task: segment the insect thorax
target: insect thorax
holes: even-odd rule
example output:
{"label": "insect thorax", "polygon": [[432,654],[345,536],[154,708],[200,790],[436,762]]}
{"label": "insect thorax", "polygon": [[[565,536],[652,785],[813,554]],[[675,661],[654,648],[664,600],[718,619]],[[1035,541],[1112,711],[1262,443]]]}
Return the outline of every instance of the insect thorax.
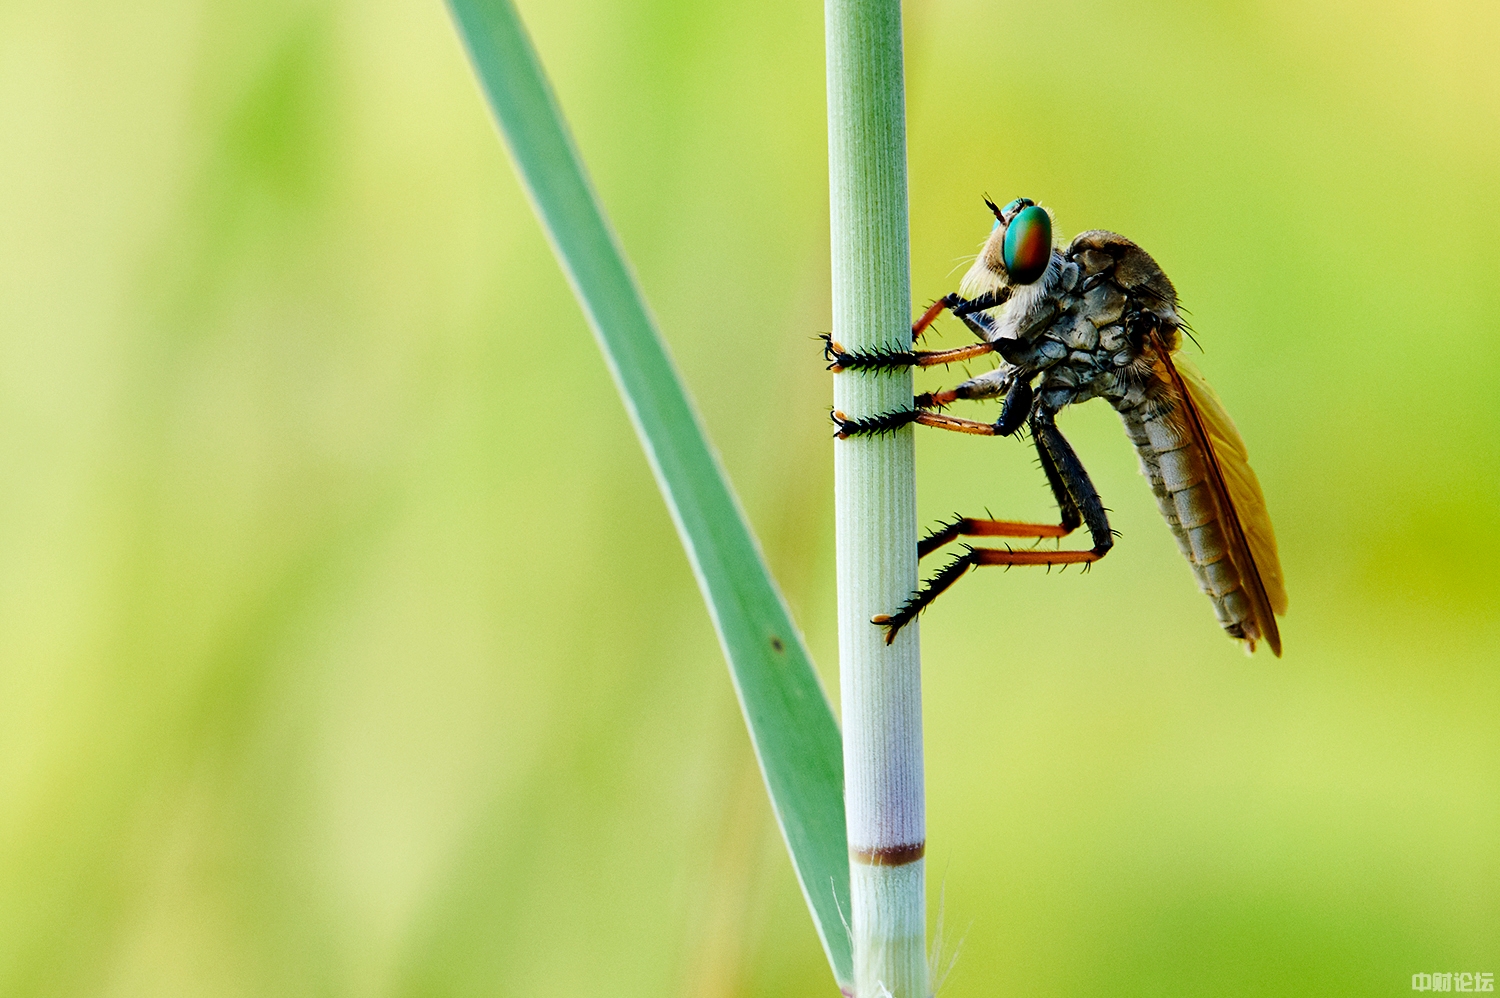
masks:
{"label": "insect thorax", "polygon": [[1160,336],[1170,351],[1177,346],[1181,321],[1176,309],[1176,293],[1168,279],[1145,251],[1115,233],[1093,231],[1080,234],[1066,250],[1055,250],[1046,274],[1033,285],[1018,287],[993,322],[997,338],[1013,340],[1019,345],[1003,351],[1017,376],[1040,376],[1037,392],[1039,402],[1052,411],[1100,396],[1123,413],[1159,400],[1168,389],[1154,365],[1146,342],[1153,333]]}

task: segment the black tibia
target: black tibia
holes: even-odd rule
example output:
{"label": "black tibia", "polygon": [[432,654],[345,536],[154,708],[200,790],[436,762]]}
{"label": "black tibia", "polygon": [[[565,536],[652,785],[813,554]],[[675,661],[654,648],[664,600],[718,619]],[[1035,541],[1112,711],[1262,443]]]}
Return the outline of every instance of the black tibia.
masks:
{"label": "black tibia", "polygon": [[1056,426],[1054,414],[1043,407],[1038,407],[1031,418],[1031,428],[1043,465],[1066,522],[1069,514],[1064,495],[1089,530],[1093,544],[1093,553],[1101,558],[1113,545],[1113,536],[1104,507],[1092,482],[1077,455]]}
{"label": "black tibia", "polygon": [[1061,537],[1081,525],[1088,527],[1094,546],[1088,551],[968,547],[919,588],[896,613],[873,618],[873,622],[886,628],[886,643],[890,643],[898,631],[971,568],[984,565],[1046,565],[1087,564],[1102,558],[1113,546],[1113,537],[1102,501],[1074,451],[1056,427],[1052,411],[1037,406],[1031,415],[1030,426],[1043,469],[1058,505],[1062,521],[1056,526],[960,518],[936,530],[919,544],[919,557],[961,536]]}
{"label": "black tibia", "polygon": [[997,291],[987,292],[972,299],[964,299],[954,291],[932,303],[913,326],[913,337],[920,336],[931,323],[945,310],[951,311],[956,317],[965,318],[975,313],[988,310],[1004,303],[1011,296],[1011,289],[1007,287]]}
{"label": "black tibia", "polygon": [[[946,307],[956,317],[960,319],[980,341],[989,342],[995,338],[996,332],[991,321],[981,313],[1001,305],[1010,297],[1011,291],[1008,287],[998,292],[987,292],[973,299],[965,300],[956,293],[951,293],[932,306],[918,323],[923,330]],[[914,334],[919,330],[914,326]]]}
{"label": "black tibia", "polygon": [[1008,436],[1015,432],[1028,417],[1033,406],[1034,394],[1028,378],[1016,378],[1007,393],[1003,403],[1000,417],[995,426],[1001,435]]}
{"label": "black tibia", "polygon": [[1011,290],[1009,286],[996,291],[987,292],[966,301],[955,294],[951,294],[944,299],[955,316],[962,317],[977,312],[985,311],[1001,304],[1008,300],[1011,294]]}
{"label": "black tibia", "polygon": [[[1059,510],[1061,520],[1056,525],[1027,523],[955,516],[954,520],[940,525],[918,543],[919,559],[961,536],[997,536],[1039,538],[1059,538],[1067,535],[1083,524],[1083,518],[1051,451],[1044,445],[1042,435],[1034,433],[1033,438],[1041,465]],[[1084,485],[1091,492],[1093,487],[1084,474]],[[1111,536],[1105,522],[1106,537]],[[1061,445],[1071,450],[1065,440]]]}
{"label": "black tibia", "polygon": [[[1053,456],[1048,447],[1044,445],[1042,435],[1035,432],[1035,425],[1033,422],[1033,440],[1036,446],[1040,464],[1060,512],[1060,524],[1070,532],[1082,524],[1082,517],[1078,505],[1074,500]],[[1064,440],[1063,446],[1070,448]]]}

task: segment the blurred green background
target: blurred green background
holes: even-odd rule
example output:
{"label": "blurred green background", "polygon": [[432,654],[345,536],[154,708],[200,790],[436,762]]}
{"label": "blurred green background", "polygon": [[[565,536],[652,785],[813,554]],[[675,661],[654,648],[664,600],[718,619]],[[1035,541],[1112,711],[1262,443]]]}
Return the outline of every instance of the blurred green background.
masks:
{"label": "blurred green background", "polygon": [[[770,815],[708,617],[611,382],[513,175],[441,4],[144,1],[0,6],[0,994],[65,996],[831,995],[831,979]],[[1115,417],[1097,402],[1062,418],[1124,536],[1092,574],[975,573],[924,617],[931,905],[958,960],[942,995],[1375,995],[1408,993],[1414,972],[1500,970],[1500,101],[1500,10],[1488,3],[1029,4],[918,0],[906,6],[914,300],[948,292],[990,224],[979,197],[1031,196],[1055,208],[1063,233],[1110,227],[1143,243],[1179,286],[1205,352],[1196,359],[1240,423],[1275,516],[1291,601],[1283,659],[1245,658],[1219,631],[1158,515]],[[520,5],[626,248],[835,698],[829,375],[812,336],[829,325],[821,4],[783,2],[523,0]],[[1048,517],[1048,493],[1025,444],[920,436],[920,511]]]}

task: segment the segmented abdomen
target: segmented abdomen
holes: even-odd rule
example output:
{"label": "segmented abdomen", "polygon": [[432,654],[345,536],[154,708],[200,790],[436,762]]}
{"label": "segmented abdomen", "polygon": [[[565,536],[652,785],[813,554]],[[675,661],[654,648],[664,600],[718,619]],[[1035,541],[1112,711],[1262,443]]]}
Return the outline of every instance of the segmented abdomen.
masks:
{"label": "segmented abdomen", "polygon": [[1229,555],[1219,511],[1209,490],[1207,462],[1182,419],[1180,408],[1158,394],[1156,399],[1120,413],[1161,511],[1202,591],[1209,596],[1221,626],[1233,637],[1244,638],[1243,623],[1254,619],[1238,570]]}

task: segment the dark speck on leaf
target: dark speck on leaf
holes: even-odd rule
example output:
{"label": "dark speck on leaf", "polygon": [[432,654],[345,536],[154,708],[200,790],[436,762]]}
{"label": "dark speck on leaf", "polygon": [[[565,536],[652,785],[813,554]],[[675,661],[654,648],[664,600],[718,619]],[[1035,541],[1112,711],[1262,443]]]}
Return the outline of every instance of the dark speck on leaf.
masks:
{"label": "dark speck on leaf", "polygon": [[773,636],[771,639],[771,644],[774,650],[779,653],[784,651],[784,645],[780,638]]}

